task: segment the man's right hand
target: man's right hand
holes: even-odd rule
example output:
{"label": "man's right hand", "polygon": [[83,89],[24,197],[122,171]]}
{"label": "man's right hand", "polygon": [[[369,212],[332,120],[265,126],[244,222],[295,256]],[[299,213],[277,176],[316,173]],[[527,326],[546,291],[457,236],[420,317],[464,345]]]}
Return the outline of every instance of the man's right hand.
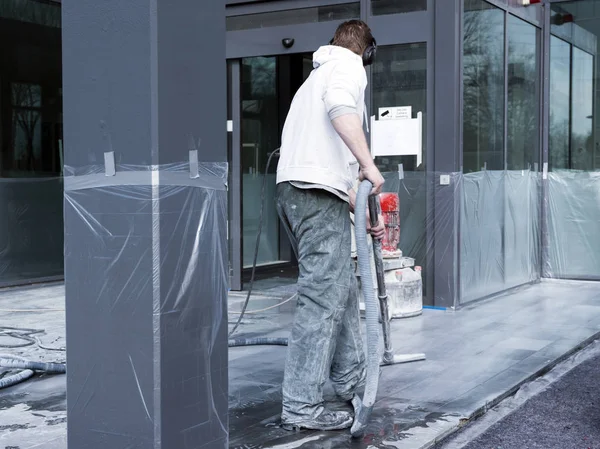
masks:
{"label": "man's right hand", "polygon": [[376,195],[380,193],[383,185],[385,181],[383,177],[378,169],[375,164],[373,164],[366,167],[360,168],[359,179],[361,182],[365,179],[369,180],[373,184],[373,188],[370,195]]}

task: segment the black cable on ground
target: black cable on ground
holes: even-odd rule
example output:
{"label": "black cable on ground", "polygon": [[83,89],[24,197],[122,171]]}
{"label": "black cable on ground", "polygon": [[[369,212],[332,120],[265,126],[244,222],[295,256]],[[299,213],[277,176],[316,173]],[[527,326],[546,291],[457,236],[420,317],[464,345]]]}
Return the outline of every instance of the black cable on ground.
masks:
{"label": "black cable on ground", "polygon": [[0,338],[7,337],[25,341],[25,343],[14,344],[10,345],[4,344],[0,344],[0,348],[4,348],[11,349],[27,347],[36,344],[40,349],[55,351],[66,351],[66,348],[54,348],[43,345],[37,334],[41,334],[46,331],[43,329],[37,329],[19,328],[3,326],[0,326]]}
{"label": "black cable on ground", "polygon": [[261,189],[261,205],[259,219],[259,226],[256,241],[254,254],[252,271],[247,295],[239,317],[234,327],[229,333],[229,338],[233,335],[239,326],[245,314],[251,295],[253,287],[260,243],[260,239],[262,232],[263,221],[265,202],[265,193],[267,177],[272,157],[280,152],[280,149],[277,149],[269,155],[266,166]]}
{"label": "black cable on ground", "polygon": [[22,328],[17,328],[4,326],[0,326],[0,337],[8,337],[24,341],[24,343],[12,344],[13,345],[4,344],[0,344],[0,348],[5,348],[9,349],[20,348],[30,346],[36,343],[36,339],[32,335],[43,333],[45,330]]}

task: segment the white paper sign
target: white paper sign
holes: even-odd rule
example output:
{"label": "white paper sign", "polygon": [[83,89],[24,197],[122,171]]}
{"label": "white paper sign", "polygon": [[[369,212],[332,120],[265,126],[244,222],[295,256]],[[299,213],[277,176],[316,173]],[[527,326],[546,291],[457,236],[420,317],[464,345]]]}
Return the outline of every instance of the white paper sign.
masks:
{"label": "white paper sign", "polygon": [[416,119],[394,120],[380,120],[376,121],[374,115],[371,119],[371,150],[373,157],[384,156],[394,156],[413,155],[417,157],[417,167],[422,163],[422,114],[418,113]]}
{"label": "white paper sign", "polygon": [[412,119],[412,106],[399,106],[396,107],[379,108],[379,120],[397,120]]}

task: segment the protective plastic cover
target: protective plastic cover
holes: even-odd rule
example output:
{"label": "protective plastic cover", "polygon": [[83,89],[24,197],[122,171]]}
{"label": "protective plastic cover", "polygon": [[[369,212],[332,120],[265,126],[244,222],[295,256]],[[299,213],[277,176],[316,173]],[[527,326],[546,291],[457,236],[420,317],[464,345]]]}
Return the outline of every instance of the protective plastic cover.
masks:
{"label": "protective plastic cover", "polygon": [[227,250],[227,163],[201,164],[196,168],[187,163],[156,166],[115,166],[92,166],[84,168],[65,167],[65,265],[67,309],[69,448],[172,448],[227,447],[227,301],[228,285]]}
{"label": "protective plastic cover", "polygon": [[587,172],[571,170],[561,170],[548,173],[548,234],[547,238],[548,256],[545,262],[544,271],[544,277],[555,278],[589,280],[600,280],[600,172]]}
{"label": "protective plastic cover", "polygon": [[[400,248],[404,255],[415,259],[415,265],[423,266],[423,284],[425,300],[432,304],[430,291],[434,285],[437,268],[447,257],[457,268],[456,285],[449,285],[448,289],[456,288],[459,293],[457,306],[498,294],[511,288],[537,282],[544,278],[555,278],[600,280],[600,238],[598,232],[600,221],[600,172],[564,171],[543,172],[532,170],[485,170],[473,173],[395,172],[383,173],[386,180],[384,191],[398,193],[400,198]],[[454,225],[458,230],[458,252],[451,253],[451,243]]]}
{"label": "protective plastic cover", "polygon": [[460,262],[461,303],[483,298],[517,286],[540,280],[541,240],[540,242],[542,192],[541,187],[542,173],[527,170],[507,171],[493,171],[488,170],[463,175],[463,183],[460,234],[461,247]]}

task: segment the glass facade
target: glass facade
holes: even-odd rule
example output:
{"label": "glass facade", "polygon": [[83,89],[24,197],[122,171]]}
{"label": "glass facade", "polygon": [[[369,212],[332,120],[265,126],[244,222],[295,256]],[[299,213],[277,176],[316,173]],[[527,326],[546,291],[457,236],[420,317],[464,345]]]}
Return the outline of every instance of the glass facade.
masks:
{"label": "glass facade", "polygon": [[0,218],[0,286],[59,276],[63,275],[62,160],[62,107],[61,12],[59,3],[27,0],[3,0],[0,4]]}
{"label": "glass facade", "polygon": [[549,99],[550,117],[548,155],[549,160],[547,224],[549,228],[544,273],[546,277],[600,280],[600,241],[597,231],[600,220],[600,163],[598,107],[600,97],[598,89],[598,40],[600,36],[600,2],[596,0],[582,0],[551,4],[550,85]]}
{"label": "glass facade", "polygon": [[[376,162],[387,178],[386,189],[401,194],[401,250],[423,267],[435,257],[437,230],[448,227],[455,229],[461,258],[457,268],[460,302],[465,303],[546,277],[600,280],[600,240],[595,237],[600,219],[600,173],[598,50],[600,0],[577,0],[524,7],[520,0],[463,0],[462,45],[462,77],[455,88],[463,87],[455,126],[462,126],[461,153],[454,170],[460,182],[455,194],[461,210],[455,224],[434,207],[438,193],[432,182],[437,159],[451,144],[432,139],[440,125],[432,120],[431,101],[456,101],[440,97],[433,80],[447,69],[431,57],[442,22],[434,17],[437,9],[428,8],[429,0],[371,0],[331,2],[296,2],[291,9],[284,9],[288,3],[250,2],[228,6],[227,28],[237,40],[249,35],[257,40],[229,61],[239,65],[238,105],[239,125],[239,203],[240,247],[240,268],[252,265],[260,213],[262,177],[269,154],[279,146],[282,127],[293,95],[312,70],[312,51],[325,42],[337,22],[366,15],[376,37],[382,36],[376,62],[369,70],[368,98],[371,116],[383,107],[410,106],[413,118],[422,113],[422,164],[413,156],[378,157]],[[60,277],[63,273],[61,3],[49,0],[5,0],[0,3],[0,241],[0,286]],[[258,265],[292,264],[294,258],[273,206],[276,158],[269,169],[265,195],[265,216],[258,258]],[[296,47],[287,50],[281,46],[281,27],[305,24],[315,36],[296,36]],[[401,25],[413,20],[429,27],[425,37],[409,37]],[[426,296],[431,293],[432,273],[424,269]],[[549,66],[544,68],[541,48],[549,48]],[[550,23],[544,24],[544,6],[550,9]],[[547,27],[551,30],[549,43],[541,42]],[[544,80],[548,80],[546,99],[543,95]]]}
{"label": "glass facade", "polygon": [[551,170],[560,169],[565,169],[569,167],[570,129],[570,121],[571,57],[571,48],[569,44],[556,36],[551,36],[550,53],[550,96],[549,111],[550,117],[549,122],[549,166]]}
{"label": "glass facade", "polygon": [[463,181],[460,231],[461,251],[460,278],[462,303],[499,293],[504,290],[538,280],[540,276],[540,153],[540,32],[538,28],[498,7],[481,0],[467,0],[465,4],[463,46]]}
{"label": "glass facade", "polygon": [[536,171],[539,166],[540,147],[539,142],[540,131],[539,124],[540,105],[539,96],[541,83],[539,69],[539,30],[534,26],[512,15],[508,15],[507,31],[508,39],[507,117],[507,147],[506,170],[532,170]]}
{"label": "glass facade", "polygon": [[483,169],[498,170],[504,168],[504,87],[505,81],[504,58],[504,11],[481,0],[467,0],[465,3],[463,51],[463,173],[477,172]]}

